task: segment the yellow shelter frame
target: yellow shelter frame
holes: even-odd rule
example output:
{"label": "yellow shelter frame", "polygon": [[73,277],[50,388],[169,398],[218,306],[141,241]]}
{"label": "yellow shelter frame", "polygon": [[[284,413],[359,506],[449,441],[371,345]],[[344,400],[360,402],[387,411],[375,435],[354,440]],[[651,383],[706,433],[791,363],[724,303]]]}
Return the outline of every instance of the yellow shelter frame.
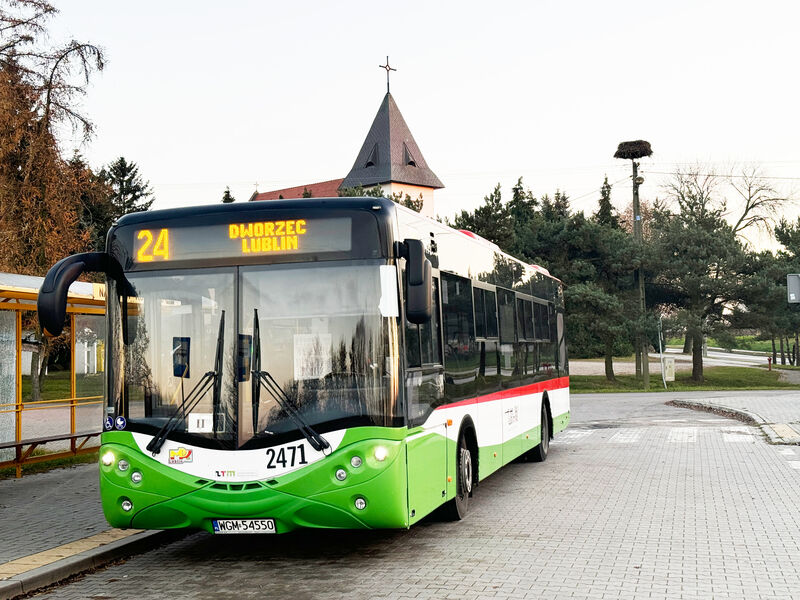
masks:
{"label": "yellow shelter frame", "polygon": [[[22,477],[22,464],[39,462],[94,452],[98,446],[88,444],[92,438],[99,438],[100,431],[99,422],[96,430],[76,432],[76,410],[83,406],[103,403],[103,396],[78,396],[76,388],[75,331],[75,319],[77,315],[96,315],[101,316],[105,314],[105,285],[99,284],[80,284],[86,290],[91,285],[91,294],[69,291],[67,307],[70,335],[69,345],[70,351],[69,398],[65,398],[31,401],[24,401],[22,392],[23,312],[36,312],[36,303],[39,289],[0,283],[0,311],[14,311],[16,324],[15,346],[16,362],[15,398],[0,398],[0,414],[14,413],[14,441],[0,441],[0,449],[15,449],[14,459],[0,462],[0,468],[12,466],[16,468],[16,477]],[[24,412],[60,408],[69,405],[69,434],[22,439],[22,418]],[[70,446],[69,450],[34,455],[34,450],[48,443],[69,440]]]}

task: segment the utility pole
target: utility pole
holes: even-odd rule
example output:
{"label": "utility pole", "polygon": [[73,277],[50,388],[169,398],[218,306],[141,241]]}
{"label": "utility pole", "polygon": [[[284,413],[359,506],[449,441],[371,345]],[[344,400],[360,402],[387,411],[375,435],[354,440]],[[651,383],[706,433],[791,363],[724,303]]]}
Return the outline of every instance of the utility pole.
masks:
{"label": "utility pole", "polygon": [[[626,142],[620,143],[614,158],[629,159],[632,163],[633,195],[633,232],[634,240],[640,256],[642,255],[643,245],[642,227],[639,194],[639,186],[645,181],[638,174],[639,164],[636,159],[652,155],[652,151],[649,142],[642,140]],[[639,333],[636,346],[637,362],[637,376],[641,365],[642,382],[644,390],[649,390],[649,364],[648,355],[649,345],[646,334],[643,330]],[[642,265],[638,264],[634,271],[634,276],[638,289],[640,323],[644,326],[646,315],[644,276]]]}
{"label": "utility pole", "polygon": [[[642,225],[641,216],[639,194],[639,186],[643,181],[638,174],[638,169],[639,163],[632,159],[633,179],[633,230],[634,240],[641,254],[643,247]],[[641,359],[641,371],[644,390],[649,390],[649,345],[646,334],[642,333],[640,337]],[[635,272],[635,276],[638,284],[639,306],[639,314],[644,319],[646,312],[645,292],[644,281],[644,273],[640,263]]]}

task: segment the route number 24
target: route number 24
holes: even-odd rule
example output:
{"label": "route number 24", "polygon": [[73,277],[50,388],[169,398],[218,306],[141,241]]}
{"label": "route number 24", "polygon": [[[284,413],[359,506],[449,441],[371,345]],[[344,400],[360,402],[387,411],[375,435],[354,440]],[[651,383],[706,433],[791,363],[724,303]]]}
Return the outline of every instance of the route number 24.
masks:
{"label": "route number 24", "polygon": [[137,232],[137,238],[141,243],[136,255],[138,262],[151,262],[155,260],[169,260],[169,233],[168,229],[160,229],[155,237],[154,232],[148,229],[144,229]]}

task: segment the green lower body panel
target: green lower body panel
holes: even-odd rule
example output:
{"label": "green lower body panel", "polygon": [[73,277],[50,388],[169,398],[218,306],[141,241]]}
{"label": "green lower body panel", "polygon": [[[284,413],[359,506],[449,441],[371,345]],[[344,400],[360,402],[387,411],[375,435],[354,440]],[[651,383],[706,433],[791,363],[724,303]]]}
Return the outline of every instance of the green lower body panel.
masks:
{"label": "green lower body panel", "polygon": [[[126,528],[165,529],[191,527],[213,532],[213,519],[273,518],[278,534],[301,527],[332,528],[408,528],[406,460],[403,441],[372,438],[342,445],[331,455],[300,470],[275,479],[232,484],[198,479],[165,466],[141,453],[132,438],[122,434],[113,438],[115,443],[104,443],[100,452],[101,457],[110,453],[115,458],[111,465],[100,464],[101,497],[104,514],[112,526]],[[373,457],[376,444],[388,449],[386,458],[379,462]],[[351,466],[350,459],[354,454],[364,458],[358,469]],[[346,481],[340,481],[334,476],[337,469],[347,469]],[[135,471],[142,474],[140,483],[132,483],[130,476]],[[117,467],[122,458],[131,465],[123,472]]]}
{"label": "green lower body panel", "polygon": [[566,429],[569,424],[570,420],[571,413],[568,411],[558,416],[553,417],[553,431],[554,435]]}

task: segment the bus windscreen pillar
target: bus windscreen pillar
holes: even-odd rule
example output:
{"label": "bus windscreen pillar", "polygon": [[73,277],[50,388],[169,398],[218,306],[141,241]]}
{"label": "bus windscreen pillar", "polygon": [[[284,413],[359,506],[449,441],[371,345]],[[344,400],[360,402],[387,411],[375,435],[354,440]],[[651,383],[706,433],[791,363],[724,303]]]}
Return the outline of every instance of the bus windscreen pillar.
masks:
{"label": "bus windscreen pillar", "polygon": [[800,274],[787,274],[787,281],[788,303],[800,303]]}

